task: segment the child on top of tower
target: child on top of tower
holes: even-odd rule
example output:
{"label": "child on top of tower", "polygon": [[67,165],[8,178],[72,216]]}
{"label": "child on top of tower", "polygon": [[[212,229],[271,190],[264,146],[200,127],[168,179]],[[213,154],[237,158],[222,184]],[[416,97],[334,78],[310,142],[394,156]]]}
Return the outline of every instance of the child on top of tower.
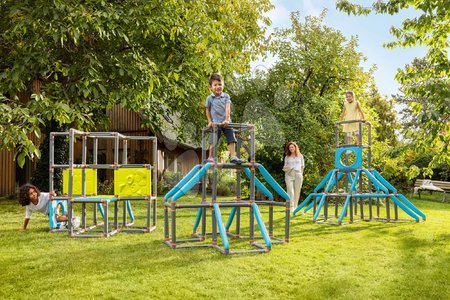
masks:
{"label": "child on top of tower", "polygon": [[209,87],[212,93],[207,97],[205,105],[206,109],[206,114],[208,122],[208,127],[213,127],[214,124],[218,124],[218,132],[215,141],[212,133],[210,137],[210,145],[208,162],[213,162],[213,150],[214,144],[218,142],[222,132],[225,136],[229,147],[230,157],[230,163],[239,164],[246,162],[236,156],[235,145],[237,141],[234,132],[232,128],[228,128],[228,124],[231,122],[230,113],[231,100],[228,94],[223,92],[224,85],[224,81],[221,75],[216,72],[209,77]]}
{"label": "child on top of tower", "polygon": [[[364,114],[361,108],[360,103],[356,99],[353,91],[347,91],[345,94],[346,101],[344,101],[344,107],[342,113],[340,117],[340,121],[350,121],[365,120]],[[349,123],[343,124],[343,130],[346,134],[346,144],[353,144],[353,133],[355,133],[357,139],[359,142],[359,123],[355,122],[356,123]]]}

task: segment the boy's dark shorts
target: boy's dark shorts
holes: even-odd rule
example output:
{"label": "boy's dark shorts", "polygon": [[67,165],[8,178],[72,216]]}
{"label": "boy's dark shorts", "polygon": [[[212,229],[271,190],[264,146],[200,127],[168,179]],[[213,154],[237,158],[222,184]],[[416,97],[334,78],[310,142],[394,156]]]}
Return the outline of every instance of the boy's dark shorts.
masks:
{"label": "boy's dark shorts", "polygon": [[[224,128],[219,127],[218,130],[218,136],[216,141],[219,141],[222,131],[225,136],[228,144],[233,143],[237,143],[237,140],[235,136],[234,131],[233,129],[228,127]],[[213,133],[211,133],[210,136],[210,143],[212,146],[213,142]]]}

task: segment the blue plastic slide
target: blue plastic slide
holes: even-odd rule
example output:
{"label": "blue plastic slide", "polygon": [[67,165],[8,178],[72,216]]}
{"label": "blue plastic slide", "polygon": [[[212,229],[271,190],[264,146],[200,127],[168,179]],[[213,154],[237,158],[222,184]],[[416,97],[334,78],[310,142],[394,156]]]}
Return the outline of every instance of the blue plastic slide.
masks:
{"label": "blue plastic slide", "polygon": [[252,204],[253,211],[259,228],[262,236],[265,241],[267,247],[269,248],[273,247],[272,246],[271,240],[265,225],[262,219],[258,206],[254,201]]}
{"label": "blue plastic slide", "polygon": [[207,163],[185,184],[172,196],[172,201],[174,202],[181,197],[187,193],[197,182],[201,180],[201,179],[207,172],[211,165],[210,163]]}
{"label": "blue plastic slide", "polygon": [[202,166],[201,164],[194,166],[172,189],[164,196],[164,200],[167,201],[171,197],[192,178]]}
{"label": "blue plastic slide", "polygon": [[289,201],[290,199],[288,194],[281,187],[270,174],[264,167],[263,165],[259,164],[257,164],[257,166],[263,177],[272,188],[282,197],[286,200]]}
{"label": "blue plastic slide", "polygon": [[219,206],[217,203],[214,203],[213,206],[214,210],[214,214],[216,218],[216,222],[218,226],[220,235],[222,240],[224,249],[227,251],[229,250],[229,243],[226,231],[223,223],[221,214]]}
{"label": "blue plastic slide", "polygon": [[[266,196],[271,200],[273,200],[273,194],[263,185],[259,179],[255,176],[255,186]],[[245,168],[244,171],[244,172],[249,179],[251,178],[251,172],[249,168]]]}

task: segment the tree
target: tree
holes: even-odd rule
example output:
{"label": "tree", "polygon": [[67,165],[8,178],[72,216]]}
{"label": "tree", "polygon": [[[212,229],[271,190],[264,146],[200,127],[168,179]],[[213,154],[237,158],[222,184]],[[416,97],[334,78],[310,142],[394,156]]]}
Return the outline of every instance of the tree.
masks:
{"label": "tree", "polygon": [[25,158],[39,156],[39,152],[28,136],[32,131],[39,136],[41,127],[50,120],[88,130],[107,121],[104,110],[115,104],[120,104],[129,109],[141,112],[150,127],[157,132],[161,127],[163,115],[177,115],[184,122],[198,124],[202,111],[200,105],[207,91],[207,75],[220,70],[223,74],[246,71],[250,61],[264,50],[264,26],[270,22],[263,14],[271,8],[269,0],[215,1],[156,0],[106,1],[102,0],[74,1],[57,0],[51,1],[23,1],[1,0],[0,5],[0,98],[0,148],[16,149],[18,164],[23,165]]}
{"label": "tree", "polygon": [[367,98],[366,105],[372,109],[375,113],[374,115],[376,116],[377,122],[373,124],[374,129],[376,134],[375,136],[377,142],[384,142],[388,145],[393,147],[397,146],[399,142],[397,136],[398,132],[401,128],[401,127],[397,120],[397,115],[395,109],[395,100],[393,99],[389,100],[379,94],[378,90],[374,90],[370,93],[373,94]]}
{"label": "tree", "polygon": [[449,5],[447,0],[425,0],[421,1],[407,0],[374,1],[372,7],[365,7],[355,4],[348,0],[339,0],[336,5],[339,10],[358,15],[372,13],[380,13],[397,14],[401,9],[413,8],[420,13],[419,17],[404,20],[401,28],[391,28],[391,33],[396,37],[396,41],[386,44],[387,47],[409,47],[417,45],[425,45],[429,50],[424,58],[413,62],[397,73],[396,79],[401,83],[405,101],[411,114],[416,120],[418,129],[413,131],[407,127],[409,136],[418,150],[422,153],[436,153],[425,170],[424,175],[431,175],[434,167],[444,164],[450,165],[450,66],[448,54],[449,47],[450,17]]}
{"label": "tree", "polygon": [[371,78],[370,72],[364,72],[360,65],[363,55],[357,51],[357,41],[354,37],[348,40],[338,31],[322,24],[325,13],[318,17],[307,17],[302,21],[298,12],[291,15],[292,28],[277,30],[272,37],[271,52],[279,58],[274,66],[266,71],[261,71],[245,78],[240,77],[229,85],[235,109],[234,120],[254,123],[257,129],[257,140],[261,143],[258,148],[257,157],[274,174],[280,173],[283,157],[283,148],[286,142],[293,140],[297,142],[305,156],[307,166],[304,170],[309,178],[305,186],[306,191],[327,171],[332,168],[332,155],[334,147],[334,125],[341,111],[345,90],[354,90],[363,103],[366,98],[366,90]]}

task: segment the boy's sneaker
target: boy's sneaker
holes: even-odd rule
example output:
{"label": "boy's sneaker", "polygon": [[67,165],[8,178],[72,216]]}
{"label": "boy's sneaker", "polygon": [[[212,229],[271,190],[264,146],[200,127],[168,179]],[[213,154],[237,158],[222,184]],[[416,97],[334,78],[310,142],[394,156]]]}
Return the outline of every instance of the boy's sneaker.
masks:
{"label": "boy's sneaker", "polygon": [[213,163],[214,161],[215,160],[211,157],[210,157],[204,161],[206,162],[204,163]]}
{"label": "boy's sneaker", "polygon": [[230,159],[230,163],[235,164],[240,164],[245,163],[245,160],[243,160],[235,156]]}

